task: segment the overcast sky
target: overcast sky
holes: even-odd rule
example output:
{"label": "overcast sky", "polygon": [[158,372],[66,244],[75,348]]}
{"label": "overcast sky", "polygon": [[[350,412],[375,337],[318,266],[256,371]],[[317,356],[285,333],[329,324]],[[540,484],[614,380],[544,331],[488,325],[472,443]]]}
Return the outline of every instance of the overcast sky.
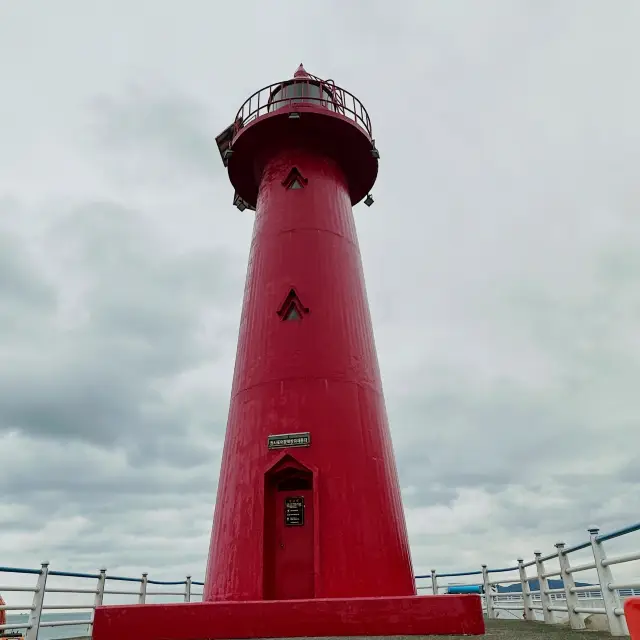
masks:
{"label": "overcast sky", "polygon": [[640,519],[640,328],[640,222],[638,217],[640,4],[632,0],[404,0],[249,1],[225,3],[208,0],[35,0],[0,4],[0,518],[0,565],[34,566],[48,558],[56,568],[92,571],[103,565],[113,572],[171,578],[204,573],[228,403],[253,213],[236,211],[214,140],[254,89],[291,76],[298,64],[352,91],[367,105],[382,158],[373,207],[357,206],[355,212],[416,572],[508,565],[558,541],[581,542],[590,523],[609,530]]}

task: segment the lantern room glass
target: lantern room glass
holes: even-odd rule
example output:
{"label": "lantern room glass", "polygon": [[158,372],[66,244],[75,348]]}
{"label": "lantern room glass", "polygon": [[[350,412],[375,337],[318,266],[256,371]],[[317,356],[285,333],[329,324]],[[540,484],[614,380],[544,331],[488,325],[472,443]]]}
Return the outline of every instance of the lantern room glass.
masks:
{"label": "lantern room glass", "polygon": [[317,104],[331,110],[335,110],[334,99],[332,93],[324,86],[321,87],[319,83],[310,81],[296,81],[282,85],[274,91],[269,100],[270,104],[269,109],[270,111],[285,107],[295,103],[307,103]]}

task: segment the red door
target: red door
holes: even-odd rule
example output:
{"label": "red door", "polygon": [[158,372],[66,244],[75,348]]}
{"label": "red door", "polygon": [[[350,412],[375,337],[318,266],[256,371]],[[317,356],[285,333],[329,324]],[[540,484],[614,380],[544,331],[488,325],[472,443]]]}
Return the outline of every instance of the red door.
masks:
{"label": "red door", "polygon": [[314,502],[314,481],[312,472],[292,457],[286,455],[275,467],[268,471],[265,477],[264,579],[263,597],[268,600],[309,599],[315,597],[315,574],[314,533],[315,525]]}
{"label": "red door", "polygon": [[276,490],[275,519],[275,534],[273,542],[275,543],[274,572],[274,598],[280,600],[314,598],[314,534],[313,491],[310,489]]}

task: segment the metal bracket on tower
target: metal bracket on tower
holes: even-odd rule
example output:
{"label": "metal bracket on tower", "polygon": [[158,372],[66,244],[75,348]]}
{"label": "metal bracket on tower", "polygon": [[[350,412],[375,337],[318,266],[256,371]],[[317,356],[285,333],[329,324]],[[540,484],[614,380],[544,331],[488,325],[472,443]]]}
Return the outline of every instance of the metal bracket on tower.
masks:
{"label": "metal bracket on tower", "polygon": [[374,202],[374,200],[371,194],[368,194],[364,201],[364,204],[368,207],[370,207]]}
{"label": "metal bracket on tower", "polygon": [[375,140],[372,140],[372,145],[371,154],[374,158],[378,159],[380,158],[380,154],[378,150],[375,145]]}
{"label": "metal bracket on tower", "polygon": [[241,212],[247,209],[252,210],[250,211],[255,211],[255,208],[253,207],[239,196],[237,192],[234,193],[233,205],[237,207]]}
{"label": "metal bracket on tower", "polygon": [[235,122],[223,130],[216,138],[216,143],[218,147],[224,166],[228,166],[228,161],[233,153],[231,146],[235,130]]}

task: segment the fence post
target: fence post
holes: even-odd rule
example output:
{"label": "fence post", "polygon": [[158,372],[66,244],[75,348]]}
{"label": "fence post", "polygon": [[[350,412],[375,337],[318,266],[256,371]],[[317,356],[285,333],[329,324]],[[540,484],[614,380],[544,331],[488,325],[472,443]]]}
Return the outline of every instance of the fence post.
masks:
{"label": "fence post", "polygon": [[574,610],[579,606],[578,595],[572,591],[575,586],[573,575],[570,571],[570,564],[569,559],[564,549],[565,545],[562,541],[555,544],[558,551],[558,557],[560,568],[560,576],[564,587],[570,625],[572,629],[585,629],[586,625],[581,615]]}
{"label": "fence post", "polygon": [[102,606],[103,602],[105,586],[106,576],[106,569],[100,569],[100,571],[97,584],[96,593],[94,600],[94,607],[91,613],[91,620],[89,624],[89,633],[91,634],[95,617],[95,611],[97,607]]}
{"label": "fence post", "polygon": [[549,588],[548,579],[544,575],[545,570],[541,552],[539,551],[535,551],[535,560],[538,578],[539,588],[540,592],[541,604],[543,611],[544,622],[548,624],[555,624],[555,617],[554,612],[550,610],[551,602],[550,594],[547,593]]}
{"label": "fence post", "polygon": [[49,563],[44,561],[41,565],[41,570],[37,582],[28,623],[29,627],[24,640],[37,640],[41,618],[47,578],[49,570]]}
{"label": "fence post", "polygon": [[187,603],[191,601],[191,597],[192,579],[190,575],[186,576],[185,589],[184,602],[186,602]]}
{"label": "fence post", "polygon": [[612,636],[622,636],[629,635],[625,619],[623,615],[617,615],[615,610],[622,611],[622,607],[618,592],[609,588],[609,584],[614,582],[610,567],[605,563],[606,555],[602,543],[598,541],[597,537],[599,532],[599,528],[593,527],[588,530],[596,568],[610,632]]}
{"label": "fence post", "polygon": [[482,564],[482,572],[485,595],[486,610],[487,618],[490,619],[494,619],[495,617],[494,605],[491,590],[487,565]]}
{"label": "fence post", "polygon": [[148,577],[148,573],[143,573],[140,587],[140,591],[138,600],[138,604],[145,604],[146,598],[147,587]]}
{"label": "fence post", "polygon": [[103,605],[103,601],[105,588],[106,576],[106,568],[102,568],[99,575],[98,580],[96,594],[94,602],[94,612],[95,608]]}
{"label": "fence post", "polygon": [[431,568],[431,573],[432,591],[433,595],[438,595],[438,586],[436,570],[432,569]]}
{"label": "fence post", "polygon": [[532,598],[526,573],[526,569],[524,566],[524,560],[520,558],[517,560],[523,598],[524,616],[525,620],[532,621],[536,620],[535,612],[532,607]]}

